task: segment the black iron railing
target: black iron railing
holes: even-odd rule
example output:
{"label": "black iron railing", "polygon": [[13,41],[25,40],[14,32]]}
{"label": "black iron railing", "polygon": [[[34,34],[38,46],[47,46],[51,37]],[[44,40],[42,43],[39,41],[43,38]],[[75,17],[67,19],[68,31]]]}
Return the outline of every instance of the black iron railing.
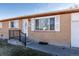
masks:
{"label": "black iron railing", "polygon": [[9,40],[12,39],[20,39],[20,36],[19,38],[20,34],[20,30],[9,30]]}
{"label": "black iron railing", "polygon": [[26,46],[26,34],[24,33],[20,30],[9,30],[9,41],[11,39],[15,39],[20,41],[21,42]]}
{"label": "black iron railing", "polygon": [[25,46],[26,44],[26,34],[22,32],[20,32],[20,40]]}

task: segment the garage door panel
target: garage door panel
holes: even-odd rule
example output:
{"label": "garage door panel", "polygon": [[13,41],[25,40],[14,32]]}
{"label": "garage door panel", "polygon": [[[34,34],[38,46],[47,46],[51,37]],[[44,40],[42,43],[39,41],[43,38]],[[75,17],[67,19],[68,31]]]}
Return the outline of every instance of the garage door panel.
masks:
{"label": "garage door panel", "polygon": [[71,26],[71,46],[74,47],[79,47],[79,21],[72,21]]}

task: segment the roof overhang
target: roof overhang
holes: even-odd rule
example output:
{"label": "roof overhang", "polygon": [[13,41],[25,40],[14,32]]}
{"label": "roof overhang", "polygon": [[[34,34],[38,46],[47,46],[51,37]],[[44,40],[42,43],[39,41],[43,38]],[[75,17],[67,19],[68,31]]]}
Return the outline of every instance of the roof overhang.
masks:
{"label": "roof overhang", "polygon": [[54,15],[66,14],[71,13],[75,13],[79,12],[79,8],[75,8],[73,9],[68,9],[57,11],[50,12],[37,14],[25,16],[21,16],[12,18],[0,20],[0,22],[8,21],[15,20],[27,19],[32,18],[41,17]]}

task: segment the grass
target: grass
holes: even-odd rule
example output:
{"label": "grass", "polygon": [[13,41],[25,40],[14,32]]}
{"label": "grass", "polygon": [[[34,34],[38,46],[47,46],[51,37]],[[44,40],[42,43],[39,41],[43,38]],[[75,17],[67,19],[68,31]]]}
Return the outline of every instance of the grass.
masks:
{"label": "grass", "polygon": [[0,56],[49,56],[51,55],[40,51],[39,51],[28,48],[27,48],[23,46],[19,46],[8,44],[7,41],[1,40],[0,41]]}

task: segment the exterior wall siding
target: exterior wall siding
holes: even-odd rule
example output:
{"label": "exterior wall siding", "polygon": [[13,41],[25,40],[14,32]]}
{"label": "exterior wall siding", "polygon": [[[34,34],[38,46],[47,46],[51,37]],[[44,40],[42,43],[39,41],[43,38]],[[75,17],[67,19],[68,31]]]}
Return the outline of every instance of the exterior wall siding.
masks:
{"label": "exterior wall siding", "polygon": [[[71,38],[71,15],[69,14],[64,14],[60,15],[60,32],[52,31],[31,31],[31,27],[29,26],[28,30],[28,34],[29,38],[30,38],[38,42],[40,41],[47,42],[50,44],[61,46],[70,47],[71,41],[70,42]],[[29,23],[30,25],[30,20]]]}

